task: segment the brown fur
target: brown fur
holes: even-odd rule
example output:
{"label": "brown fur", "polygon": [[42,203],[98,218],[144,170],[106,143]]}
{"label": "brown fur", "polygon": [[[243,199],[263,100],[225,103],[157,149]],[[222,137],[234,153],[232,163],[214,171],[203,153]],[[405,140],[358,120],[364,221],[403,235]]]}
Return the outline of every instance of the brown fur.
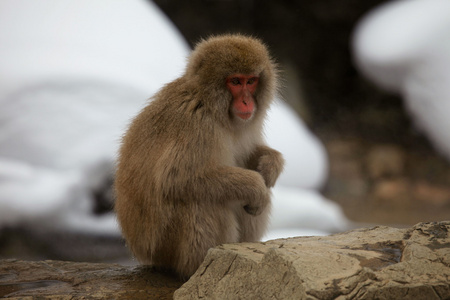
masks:
{"label": "brown fur", "polygon": [[[239,35],[225,35],[211,38],[201,42],[191,54],[185,74],[164,87],[134,120],[124,138],[119,157],[115,183],[116,197],[115,209],[124,236],[131,250],[138,260],[145,264],[171,268],[183,277],[190,277],[202,262],[208,249],[223,243],[259,241],[266,229],[270,208],[270,190],[282,170],[284,161],[280,153],[266,146],[262,134],[263,119],[276,91],[277,81],[276,67],[270,58],[265,47],[259,40]],[[225,77],[236,73],[259,74],[260,80],[255,96],[256,110],[254,117],[249,121],[239,120],[230,113],[231,95],[225,86]]]}

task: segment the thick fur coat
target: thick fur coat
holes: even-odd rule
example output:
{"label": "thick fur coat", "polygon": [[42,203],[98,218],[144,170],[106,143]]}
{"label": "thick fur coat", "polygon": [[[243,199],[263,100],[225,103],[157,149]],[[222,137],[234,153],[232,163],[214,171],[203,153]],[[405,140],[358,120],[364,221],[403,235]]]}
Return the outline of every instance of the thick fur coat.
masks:
{"label": "thick fur coat", "polygon": [[[277,70],[265,47],[259,40],[241,35],[226,35],[211,38],[199,43],[191,55],[184,75],[163,87],[133,121],[124,137],[119,156],[115,183],[116,199],[115,208],[120,226],[129,247],[137,259],[144,264],[170,268],[185,278],[191,276],[202,262],[209,248],[225,243],[258,241],[265,232],[270,211],[270,190],[282,170],[284,161],[280,153],[265,145],[262,130],[264,117],[277,89]],[[225,79],[233,73],[256,74],[261,78],[255,95],[256,109],[254,117],[249,121],[238,120],[230,111],[232,96],[225,86]]]}

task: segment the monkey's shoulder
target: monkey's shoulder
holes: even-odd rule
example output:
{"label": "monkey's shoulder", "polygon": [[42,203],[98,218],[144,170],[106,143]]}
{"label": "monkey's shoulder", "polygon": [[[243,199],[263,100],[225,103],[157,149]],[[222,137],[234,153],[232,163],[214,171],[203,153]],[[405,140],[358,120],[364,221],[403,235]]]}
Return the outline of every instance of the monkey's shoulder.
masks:
{"label": "monkey's shoulder", "polygon": [[[149,116],[152,115],[153,120],[163,120],[173,124],[175,127],[179,125],[184,128],[190,128],[190,130],[205,130],[205,122],[211,124],[213,116],[205,104],[206,97],[202,96],[198,89],[183,81],[179,79],[163,87],[153,98],[153,100],[146,109]],[[176,84],[180,80],[180,85]]]}
{"label": "monkey's shoulder", "polygon": [[199,114],[197,106],[194,102],[187,99],[184,102],[179,99],[164,98],[160,96],[155,97],[151,103],[141,111],[141,113],[136,117],[131,126],[129,131],[139,139],[146,140],[151,143],[165,143],[170,141],[182,148],[187,145],[201,145],[205,146],[212,137],[215,125],[206,124],[204,119]]}

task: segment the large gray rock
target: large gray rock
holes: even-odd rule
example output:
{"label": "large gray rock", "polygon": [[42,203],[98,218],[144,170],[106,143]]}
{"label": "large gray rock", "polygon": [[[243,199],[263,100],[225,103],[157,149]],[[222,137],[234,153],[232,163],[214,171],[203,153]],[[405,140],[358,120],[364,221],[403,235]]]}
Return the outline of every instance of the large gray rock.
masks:
{"label": "large gray rock", "polygon": [[409,229],[402,229],[383,227],[360,229],[325,237],[300,237],[288,239],[282,239],[261,243],[230,244],[211,249],[202,265],[189,281],[175,292],[174,299],[366,299],[450,299],[450,222],[438,223],[421,223]]}

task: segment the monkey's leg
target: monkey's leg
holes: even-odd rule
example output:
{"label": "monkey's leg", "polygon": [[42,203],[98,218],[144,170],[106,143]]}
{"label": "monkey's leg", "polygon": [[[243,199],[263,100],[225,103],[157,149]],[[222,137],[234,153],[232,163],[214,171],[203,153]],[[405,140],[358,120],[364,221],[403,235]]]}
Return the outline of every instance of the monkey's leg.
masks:
{"label": "monkey's leg", "polygon": [[239,241],[238,223],[234,212],[231,208],[220,205],[211,207],[210,205],[201,204],[191,206],[191,211],[187,211],[183,218],[183,228],[180,229],[180,243],[178,248],[175,269],[182,277],[186,278],[192,275],[198,268],[203,261],[209,249],[224,243],[233,243]]}

